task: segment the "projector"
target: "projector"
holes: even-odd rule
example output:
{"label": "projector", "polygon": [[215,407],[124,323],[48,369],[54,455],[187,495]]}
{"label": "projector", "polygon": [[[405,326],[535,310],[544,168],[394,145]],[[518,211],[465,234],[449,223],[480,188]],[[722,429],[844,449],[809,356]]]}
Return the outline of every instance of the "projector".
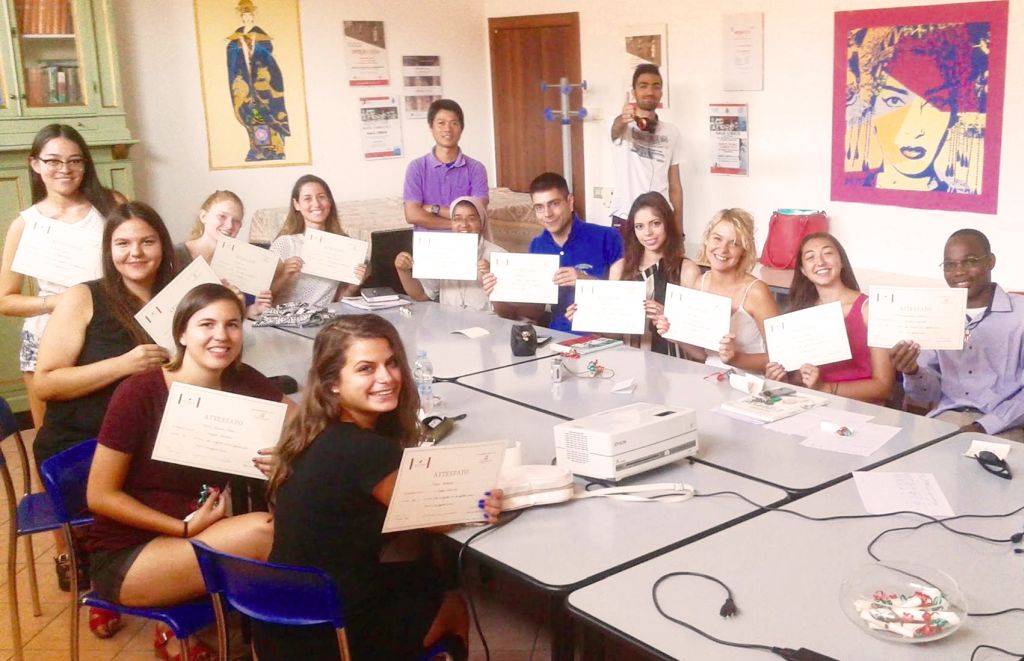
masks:
{"label": "projector", "polygon": [[684,408],[639,402],[554,425],[556,464],[566,467],[576,475],[596,480],[614,482],[696,454],[698,449],[695,410]]}

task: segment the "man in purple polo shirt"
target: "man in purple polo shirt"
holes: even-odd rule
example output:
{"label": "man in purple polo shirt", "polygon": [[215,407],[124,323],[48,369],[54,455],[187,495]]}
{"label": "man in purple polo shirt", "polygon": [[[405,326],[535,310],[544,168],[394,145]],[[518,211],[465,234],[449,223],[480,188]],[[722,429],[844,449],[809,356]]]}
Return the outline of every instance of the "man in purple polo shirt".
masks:
{"label": "man in purple polo shirt", "polygon": [[953,233],[946,242],[942,267],[948,286],[967,289],[967,317],[965,321],[965,342],[962,350],[923,350],[914,342],[899,342],[893,348],[891,356],[894,367],[904,374],[904,385],[907,398],[915,402],[935,404],[928,415],[954,423],[964,431],[985,433],[1024,442],[1024,301],[1024,297],[1006,292],[990,279],[996,260],[985,234],[973,229],[962,229]]}
{"label": "man in purple polo shirt", "polygon": [[488,200],[487,175],[483,164],[464,155],[458,145],[464,126],[464,112],[456,102],[448,99],[440,99],[433,102],[428,111],[427,119],[436,144],[430,153],[412,161],[407,168],[404,186],[404,213],[406,221],[418,230],[451,230],[449,203],[458,197],[469,196],[476,198],[486,207]]}

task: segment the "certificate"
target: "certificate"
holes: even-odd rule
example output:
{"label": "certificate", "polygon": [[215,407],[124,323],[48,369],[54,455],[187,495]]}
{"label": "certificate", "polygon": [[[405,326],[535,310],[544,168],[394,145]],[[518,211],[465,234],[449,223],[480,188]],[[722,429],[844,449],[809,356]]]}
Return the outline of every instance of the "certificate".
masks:
{"label": "certificate", "polygon": [[267,479],[252,463],[258,449],[276,446],[283,427],[287,406],[282,403],[175,382],[171,386],[153,450],[152,459],[177,464],[259,479]]}
{"label": "certificate", "polygon": [[11,266],[12,271],[68,287],[102,277],[102,238],[91,231],[81,229],[60,221],[39,218],[27,221]]}
{"label": "certificate", "polygon": [[922,349],[949,350],[962,350],[965,333],[967,290],[962,288],[915,288],[880,286],[871,286],[869,295],[868,346],[890,349],[900,341],[912,341],[918,343]]}
{"label": "certificate", "polygon": [[731,310],[731,298],[679,286],[669,283],[666,288],[664,314],[670,325],[669,331],[663,336],[667,339],[679,341],[718,352],[722,338],[730,332]]}
{"label": "certificate", "polygon": [[572,331],[579,331],[605,333],[643,334],[646,323],[646,313],[643,305],[646,295],[646,284],[642,281],[612,281],[581,279],[575,283],[575,301],[577,309],[572,321]]}
{"label": "certificate", "polygon": [[367,256],[368,242],[341,235],[310,228],[305,232],[301,255],[303,262],[302,272],[336,281],[359,285],[362,281],[355,273],[355,267],[365,264]]}
{"label": "certificate", "polygon": [[507,441],[491,441],[486,442],[439,446],[408,448],[404,451],[393,493],[382,529],[384,533],[428,527],[483,521],[483,514],[477,503],[486,492],[496,487]]}
{"label": "certificate", "polygon": [[848,360],[852,357],[841,302],[836,301],[826,304],[818,305],[764,320],[765,338],[770,361],[779,363],[788,371],[799,369],[803,364],[822,365]]}
{"label": "certificate", "polygon": [[550,304],[558,303],[558,287],[553,281],[555,273],[560,267],[558,255],[525,254],[517,253],[492,253],[490,257],[490,271],[496,278],[495,288],[490,296],[490,301]]}
{"label": "certificate", "polygon": [[219,277],[246,293],[255,295],[270,288],[279,262],[278,256],[270,251],[248,243],[225,237],[219,240],[210,266]]}
{"label": "certificate", "polygon": [[207,283],[220,284],[220,280],[201,255],[185,268],[136,314],[135,318],[155,342],[169,351],[173,357],[177,349],[177,344],[172,332],[172,323],[174,314],[181,299],[196,286]]}
{"label": "certificate", "polygon": [[476,280],[478,276],[478,242],[479,238],[477,234],[447,232],[427,232],[419,231],[413,233],[413,277],[419,279],[460,280]]}

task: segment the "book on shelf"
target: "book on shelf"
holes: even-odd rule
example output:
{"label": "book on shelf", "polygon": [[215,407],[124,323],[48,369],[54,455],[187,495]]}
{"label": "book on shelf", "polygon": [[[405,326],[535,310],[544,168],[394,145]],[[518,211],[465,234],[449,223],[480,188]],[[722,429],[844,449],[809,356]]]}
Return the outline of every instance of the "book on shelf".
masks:
{"label": "book on shelf", "polygon": [[569,353],[574,350],[580,355],[618,346],[623,344],[622,340],[594,335],[583,335],[583,336],[567,339],[551,345],[551,349],[562,354]]}
{"label": "book on shelf", "polygon": [[82,103],[80,80],[79,75],[80,71],[77,63],[65,61],[40,61],[37,66],[26,68],[25,72],[27,100],[30,106],[53,105],[73,105]]}
{"label": "book on shelf", "polygon": [[69,0],[15,0],[15,10],[18,20],[18,32],[23,35],[68,35],[74,33],[73,16]]}

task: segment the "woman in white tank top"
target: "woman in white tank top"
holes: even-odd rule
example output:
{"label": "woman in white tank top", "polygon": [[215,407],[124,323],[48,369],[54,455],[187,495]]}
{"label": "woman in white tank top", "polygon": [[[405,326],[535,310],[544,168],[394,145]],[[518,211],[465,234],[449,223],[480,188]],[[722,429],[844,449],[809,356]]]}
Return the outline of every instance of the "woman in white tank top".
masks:
{"label": "woman in white tank top", "polygon": [[[730,332],[724,336],[717,352],[685,345],[687,357],[712,364],[732,366],[751,371],[763,372],[768,361],[764,340],[764,320],[779,313],[775,300],[767,286],[750,273],[757,259],[753,220],[749,213],[741,209],[723,209],[716,214],[706,227],[698,262],[710,264],[710,270],[683,285],[729,298],[732,303]],[[663,334],[669,330],[669,321],[662,316],[657,323],[658,331]]]}
{"label": "woman in white tank top", "polygon": [[123,197],[105,188],[99,183],[95,167],[85,141],[73,127],[60,124],[52,124],[41,129],[34,139],[29,158],[33,205],[23,211],[11,223],[6,236],[0,268],[0,315],[25,318],[20,353],[20,363],[36,427],[42,423],[44,404],[34,393],[33,382],[38,344],[49,316],[64,291],[75,282],[60,283],[34,278],[36,296],[22,295],[25,276],[12,270],[12,264],[26,226],[38,226],[50,223],[63,223],[84,232],[82,250],[91,252],[98,266],[106,213]]}

